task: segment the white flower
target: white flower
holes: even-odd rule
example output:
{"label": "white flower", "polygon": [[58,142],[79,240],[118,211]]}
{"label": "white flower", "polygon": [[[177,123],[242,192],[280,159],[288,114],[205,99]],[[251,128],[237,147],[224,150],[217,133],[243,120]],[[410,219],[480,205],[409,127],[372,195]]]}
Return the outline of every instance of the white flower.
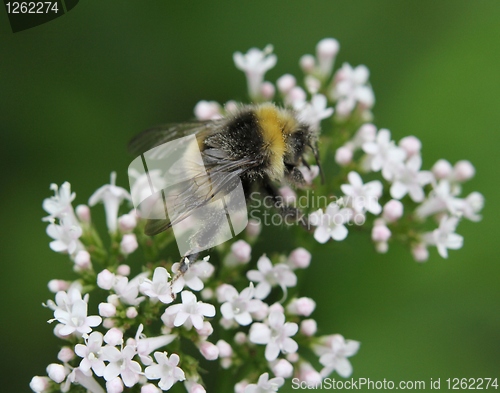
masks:
{"label": "white flower", "polygon": [[50,221],[55,218],[60,219],[65,217],[68,218],[71,225],[77,225],[77,221],[75,215],[72,205],[72,202],[76,196],[75,192],[71,193],[71,187],[70,183],[66,182],[61,185],[61,189],[55,184],[51,184],[50,189],[54,191],[54,196],[44,199],[42,207],[50,215],[42,220],[46,221]]}
{"label": "white flower", "polygon": [[434,186],[434,188],[427,199],[416,209],[417,216],[424,218],[430,215],[447,211],[452,215],[458,215],[463,208],[464,201],[460,198],[456,198],[452,190],[450,182],[444,179]]}
{"label": "white flower", "polygon": [[440,255],[444,258],[448,257],[447,249],[460,249],[463,244],[463,236],[454,233],[459,221],[459,217],[451,217],[445,216],[441,219],[439,227],[432,232],[424,233],[424,239],[427,244],[436,246]]}
{"label": "white flower", "polygon": [[382,209],[378,201],[378,199],[382,194],[383,187],[381,182],[377,180],[363,184],[362,178],[360,176],[357,172],[352,171],[348,175],[349,184],[345,184],[341,185],[341,189],[348,198],[349,202],[355,211],[361,213],[367,211],[378,216]]}
{"label": "white flower", "polygon": [[91,368],[97,376],[102,376],[104,372],[105,366],[102,356],[103,335],[99,332],[92,332],[85,340],[85,345],[81,344],[77,344],[75,347],[75,352],[79,357],[83,358],[80,363],[79,368],[85,375],[92,376]]}
{"label": "white flower", "polygon": [[360,344],[358,341],[350,340],[345,340],[343,336],[339,334],[336,334],[331,336],[327,337],[326,346],[318,347],[314,347],[315,351],[320,357],[319,361],[324,367],[321,371],[321,376],[324,378],[328,376],[331,372],[336,371],[341,376],[345,378],[349,377],[352,373],[352,366],[347,358],[356,354],[359,348]]}
{"label": "white flower", "polygon": [[154,206],[158,201],[157,196],[151,196],[150,181],[158,189],[162,189],[166,187],[167,183],[161,170],[157,169],[152,169],[145,173],[140,173],[134,168],[129,168],[128,170],[130,186],[130,191],[132,200],[136,209],[136,213],[144,218],[147,218]]}
{"label": "white flower", "polygon": [[[178,276],[172,286],[173,293],[178,293],[182,291],[185,285],[186,286],[195,291],[199,291],[204,288],[204,284],[202,280],[209,278],[213,274],[214,270],[214,266],[208,262],[208,257],[205,259],[189,265],[191,266],[189,268],[183,275]],[[177,274],[180,265],[179,263],[175,263],[172,267],[172,271]]]}
{"label": "white flower", "polygon": [[115,185],[116,179],[116,172],[112,172],[111,175],[110,184],[101,187],[93,193],[89,200],[89,205],[93,206],[100,202],[104,204],[106,215],[106,221],[108,229],[111,233],[115,233],[117,228],[117,219],[119,206],[124,199],[131,200],[131,197],[127,190],[124,189]]}
{"label": "white flower", "polygon": [[172,288],[169,281],[170,275],[165,268],[161,267],[157,267],[154,272],[152,280],[146,279],[140,284],[140,288],[141,292],[150,297],[153,302],[158,300],[163,303],[168,304],[173,301],[173,297]]}
{"label": "white flower", "polygon": [[310,224],[317,227],[314,233],[314,238],[321,243],[326,243],[331,238],[337,241],[343,240],[347,237],[348,231],[344,224],[346,224],[352,218],[352,210],[347,208],[342,209],[335,203],[330,203],[324,213],[321,209],[309,215],[309,220]]}
{"label": "white flower", "polygon": [[318,131],[320,127],[321,120],[325,119],[331,116],[334,112],[333,108],[327,108],[327,99],[324,95],[316,94],[311,97],[311,102],[296,102],[294,107],[298,112],[298,118],[303,122],[309,125],[313,131]]}
{"label": "white flower", "polygon": [[251,270],[247,272],[247,278],[251,281],[257,282],[259,283],[255,289],[255,297],[259,299],[263,299],[268,296],[273,286],[279,285],[285,293],[287,287],[294,287],[297,282],[297,278],[289,266],[281,263],[273,266],[270,260],[264,255],[258,260],[257,264],[258,270]]}
{"label": "white flower", "polygon": [[250,341],[257,344],[266,344],[265,355],[266,360],[271,361],[275,360],[281,352],[285,354],[297,352],[298,344],[292,339],[290,337],[295,335],[298,330],[298,324],[291,322],[285,322],[285,317],[283,313],[279,311],[272,311],[269,316],[268,321],[268,325],[261,323],[255,323],[250,327],[249,337]]}
{"label": "white flower", "polygon": [[256,99],[260,98],[261,92],[261,86],[263,82],[265,73],[276,65],[277,59],[276,55],[272,54],[273,48],[270,44],[262,51],[256,48],[252,48],[245,54],[238,52],[234,53],[233,57],[236,67],[246,73],[249,95],[252,99]]}
{"label": "white flower", "polygon": [[430,183],[434,180],[434,178],[431,171],[420,171],[422,160],[419,155],[414,155],[409,158],[405,164],[402,164],[399,170],[395,171],[394,177],[394,181],[390,189],[391,196],[396,199],[401,199],[408,193],[413,201],[418,203],[424,201],[425,194],[422,187]]}
{"label": "white flower", "polygon": [[103,359],[109,362],[104,371],[103,375],[106,381],[110,381],[119,376],[120,375],[125,386],[130,387],[134,386],[139,380],[140,375],[142,371],[140,364],[132,359],[136,354],[136,350],[132,345],[127,345],[123,350],[119,350],[115,347],[107,346],[102,349]]}
{"label": "white flower", "polygon": [[382,170],[382,176],[389,181],[393,179],[395,171],[399,168],[406,157],[406,152],[401,148],[396,146],[394,141],[392,140],[390,131],[386,129],[380,129],[377,134],[375,142],[368,142],[363,144],[362,148],[367,155],[367,159],[366,163],[372,171],[377,172]]}
{"label": "white flower", "polygon": [[135,306],[142,302],[146,298],[142,297],[138,297],[140,284],[144,281],[148,274],[147,272],[144,272],[129,281],[127,277],[117,277],[115,282],[113,288],[115,292],[123,303],[130,305]]}
{"label": "white flower", "polygon": [[258,311],[262,305],[262,300],[253,299],[254,295],[254,287],[251,282],[249,287],[242,290],[239,295],[237,291],[233,286],[227,286],[224,291],[223,297],[225,301],[221,306],[221,312],[224,318],[231,320],[232,319],[236,320],[237,323],[243,326],[249,325],[252,321],[250,313]]}
{"label": "white flower", "polygon": [[338,101],[336,107],[337,114],[344,117],[350,114],[354,109],[358,103],[365,109],[373,106],[375,100],[372,88],[368,85],[369,71],[367,67],[363,65],[358,66],[353,69],[348,63],[344,63],[342,67],[337,71],[334,77],[334,86],[331,95],[333,99]]}
{"label": "white flower", "polygon": [[57,308],[54,312],[54,319],[49,321],[50,322],[56,320],[64,325],[59,331],[60,334],[65,336],[76,332],[83,334],[91,332],[91,328],[99,325],[102,320],[100,316],[87,316],[87,312],[88,306],[86,300],[78,299],[73,302],[69,307],[65,307],[66,309]]}
{"label": "white flower", "polygon": [[191,291],[182,291],[181,296],[182,300],[182,304],[177,304],[169,306],[165,311],[165,315],[170,316],[175,315],[174,326],[178,327],[184,325],[188,330],[193,326],[197,329],[201,329],[203,326],[203,316],[210,317],[215,316],[215,308],[213,305],[199,301],[198,302],[196,297]]}
{"label": "white flower", "polygon": [[466,197],[462,208],[462,212],[464,217],[472,221],[480,221],[482,218],[482,216],[478,214],[482,209],[484,205],[484,197],[481,193],[477,192],[473,192]]}
{"label": "white flower", "polygon": [[244,393],[270,393],[277,392],[280,387],[284,384],[284,377],[278,377],[269,379],[269,373],[265,373],[260,376],[257,384],[250,384],[245,387]]}
{"label": "white flower", "polygon": [[79,251],[84,249],[83,244],[78,240],[82,234],[82,229],[79,225],[75,224],[76,220],[74,221],[68,217],[61,218],[61,226],[54,223],[49,224],[46,230],[47,234],[55,240],[50,243],[50,247],[53,251],[60,252],[66,252],[71,255],[75,255]]}
{"label": "white flower", "polygon": [[163,390],[169,390],[175,382],[185,380],[185,375],[182,369],[181,370],[178,366],[180,358],[177,354],[173,354],[168,357],[166,352],[155,352],[154,355],[157,363],[147,367],[145,370],[146,377],[151,380],[160,379],[158,386]]}
{"label": "white flower", "polygon": [[135,338],[136,351],[144,365],[149,365],[153,363],[153,361],[149,354],[154,351],[158,349],[167,345],[175,340],[178,336],[175,334],[170,334],[147,338],[144,334],[142,334],[143,329],[143,325],[140,324],[137,332]]}

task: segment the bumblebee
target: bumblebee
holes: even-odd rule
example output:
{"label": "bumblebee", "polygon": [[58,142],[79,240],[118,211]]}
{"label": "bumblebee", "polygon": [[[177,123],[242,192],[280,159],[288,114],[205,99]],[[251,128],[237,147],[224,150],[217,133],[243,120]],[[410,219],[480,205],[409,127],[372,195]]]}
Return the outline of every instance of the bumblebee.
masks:
{"label": "bumblebee", "polygon": [[[161,126],[147,130],[133,138],[129,144],[129,151],[135,155],[141,155],[152,149],[184,137],[193,136],[197,139],[181,153],[184,169],[182,185],[168,195],[162,194],[162,200],[165,205],[169,198],[173,200],[161,219],[149,219],[145,228],[145,234],[152,236],[175,226],[215,200],[222,199],[226,207],[234,198],[226,198],[241,185],[244,198],[248,199],[252,191],[257,190],[271,196],[275,207],[282,215],[286,223],[297,222],[308,227],[303,213],[293,207],[283,204],[278,192],[278,186],[283,183],[300,186],[306,183],[298,167],[302,165],[309,167],[305,157],[309,149],[314,155],[317,165],[320,166],[317,145],[317,133],[306,124],[299,120],[296,113],[290,109],[281,108],[271,103],[241,106],[236,112],[216,120],[191,122]],[[181,270],[186,271],[189,261],[193,262],[197,256],[197,250],[209,248],[205,247],[218,233],[220,221],[210,210],[205,209],[205,213],[198,220],[204,224],[181,260]],[[236,206],[236,210],[244,209],[246,215],[246,204]],[[179,213],[173,214],[172,204],[177,206]],[[195,158],[195,152],[201,155],[201,161]],[[163,156],[170,156],[173,152],[163,152]]]}

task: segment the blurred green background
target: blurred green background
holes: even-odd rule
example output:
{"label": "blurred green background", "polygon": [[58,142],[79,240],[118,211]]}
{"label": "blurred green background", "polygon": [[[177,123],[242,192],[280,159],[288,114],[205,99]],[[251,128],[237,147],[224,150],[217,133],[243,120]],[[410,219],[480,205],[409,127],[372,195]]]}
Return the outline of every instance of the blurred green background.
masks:
{"label": "blurred green background", "polygon": [[[59,343],[46,321],[52,314],[40,304],[52,296],[45,285],[51,278],[71,278],[68,259],[49,250],[41,202],[50,195],[49,184],[70,181],[77,194],[76,203],[85,203],[94,190],[108,181],[111,170],[118,171],[118,185],[127,186],[126,169],[132,157],[126,153],[126,143],[135,133],[154,124],[191,119],[194,105],[201,99],[246,100],[244,75],[232,65],[232,52],[273,43],[279,64],[266,75],[271,82],[287,71],[299,76],[298,58],[303,54],[312,53],[317,42],[324,37],[337,37],[342,47],[336,63],[367,64],[376,97],[375,124],[389,128],[397,140],[406,135],[416,135],[422,140],[424,165],[427,169],[439,158],[471,160],[478,174],[465,188],[465,194],[477,189],[487,197],[484,218],[481,223],[462,222],[457,231],[465,237],[464,247],[443,261],[434,250],[428,263],[416,264],[406,250],[394,245],[387,255],[376,255],[368,238],[351,234],[345,242],[314,246],[312,267],[306,272],[302,293],[317,300],[316,317],[321,334],[339,333],[362,342],[361,350],[352,360],[355,378],[389,379],[394,381],[462,377],[500,377],[500,259],[498,255],[500,139],[500,1],[298,1],[276,2],[259,0],[243,2],[85,1],[66,15],[39,27],[12,34],[4,10],[0,11],[0,159],[2,164],[0,240],[2,319],[0,326],[0,364],[2,392],[28,392],[31,376],[44,374],[46,365],[55,361]],[[103,220],[101,207],[94,215]]]}

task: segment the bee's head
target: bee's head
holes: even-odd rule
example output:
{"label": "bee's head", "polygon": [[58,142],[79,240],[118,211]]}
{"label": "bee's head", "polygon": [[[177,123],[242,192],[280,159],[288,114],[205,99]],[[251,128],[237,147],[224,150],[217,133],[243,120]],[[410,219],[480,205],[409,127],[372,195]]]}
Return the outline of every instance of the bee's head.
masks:
{"label": "bee's head", "polygon": [[307,149],[311,149],[316,161],[316,163],[320,169],[320,173],[323,179],[319,157],[319,154],[317,146],[317,135],[307,124],[298,123],[294,131],[287,135],[285,143],[286,143],[286,151],[284,159],[285,163],[293,166],[299,165],[303,163],[307,165],[304,160],[304,155]]}

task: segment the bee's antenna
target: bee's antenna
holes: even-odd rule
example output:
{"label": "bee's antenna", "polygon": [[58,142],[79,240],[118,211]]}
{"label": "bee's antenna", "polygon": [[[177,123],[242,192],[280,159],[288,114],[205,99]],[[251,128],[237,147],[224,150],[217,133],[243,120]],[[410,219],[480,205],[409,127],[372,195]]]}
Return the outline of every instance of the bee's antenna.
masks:
{"label": "bee's antenna", "polygon": [[310,143],[308,145],[311,149],[315,158],[317,166],[318,166],[322,184],[324,184],[325,180],[324,178],[324,174],[320,163],[319,152],[317,145],[312,145],[314,144]]}

